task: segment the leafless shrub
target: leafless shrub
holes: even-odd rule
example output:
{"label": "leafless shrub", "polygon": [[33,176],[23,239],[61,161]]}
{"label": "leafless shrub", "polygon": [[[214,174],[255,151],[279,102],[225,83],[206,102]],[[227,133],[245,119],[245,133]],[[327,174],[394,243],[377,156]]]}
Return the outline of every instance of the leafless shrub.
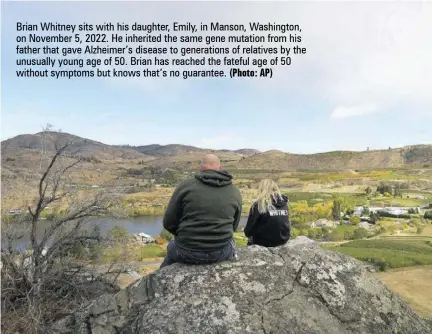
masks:
{"label": "leafless shrub", "polygon": [[[119,289],[114,283],[118,275],[123,271],[112,264],[103,268],[90,270],[90,265],[98,254],[106,241],[97,229],[89,230],[84,228],[91,218],[106,215],[113,215],[122,189],[114,185],[84,191],[75,187],[70,187],[72,183],[71,174],[79,172],[79,165],[83,160],[77,151],[71,150],[71,142],[66,140],[59,132],[52,132],[48,126],[43,133],[38,180],[34,198],[24,214],[19,215],[2,225],[3,243],[7,244],[2,249],[1,255],[2,305],[2,333],[38,333],[43,332],[44,325],[63,315],[72,312],[81,305],[103,293],[114,292]],[[50,206],[58,206],[63,208],[61,214],[54,217],[49,227],[44,230],[42,236],[37,235],[42,213]],[[28,238],[31,249],[23,252],[18,249],[19,242],[23,237]]]}

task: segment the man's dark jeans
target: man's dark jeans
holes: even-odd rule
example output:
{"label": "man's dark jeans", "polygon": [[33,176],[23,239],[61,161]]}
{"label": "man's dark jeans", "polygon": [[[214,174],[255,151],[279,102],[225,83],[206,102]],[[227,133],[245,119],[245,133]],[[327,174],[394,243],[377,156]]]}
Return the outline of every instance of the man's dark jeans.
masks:
{"label": "man's dark jeans", "polygon": [[219,250],[211,251],[195,251],[187,250],[177,246],[174,240],[171,240],[167,247],[167,254],[163,262],[160,267],[161,268],[178,262],[187,264],[198,265],[209,264],[233,259],[235,256],[235,247],[234,240],[229,243],[225,246]]}

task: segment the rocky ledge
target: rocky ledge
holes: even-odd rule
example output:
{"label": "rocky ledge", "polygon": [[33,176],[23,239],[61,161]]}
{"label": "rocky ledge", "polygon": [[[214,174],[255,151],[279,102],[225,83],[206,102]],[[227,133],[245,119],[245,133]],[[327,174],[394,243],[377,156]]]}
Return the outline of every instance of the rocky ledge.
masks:
{"label": "rocky ledge", "polygon": [[47,331],[51,333],[149,333],[153,334],[162,333],[294,333],[299,334],[388,333],[421,334],[432,333],[432,329],[400,299],[372,275],[373,269],[348,256],[320,248],[318,244],[305,237],[298,237],[282,247],[266,248],[255,246],[239,249],[237,261],[204,266],[171,265],[153,273],[115,295],[105,295],[78,312],[52,324]]}

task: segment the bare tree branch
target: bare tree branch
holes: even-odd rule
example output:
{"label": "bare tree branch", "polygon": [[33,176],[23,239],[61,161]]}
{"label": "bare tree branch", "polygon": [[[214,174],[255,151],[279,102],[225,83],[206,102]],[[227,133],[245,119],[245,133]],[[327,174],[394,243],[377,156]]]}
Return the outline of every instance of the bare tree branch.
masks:
{"label": "bare tree branch", "polygon": [[[41,135],[40,174],[35,185],[36,197],[33,204],[28,205],[27,214],[13,222],[21,220],[22,224],[7,224],[10,231],[6,231],[7,251],[2,250],[1,256],[2,264],[1,276],[2,282],[2,316],[7,318],[7,328],[2,324],[2,332],[12,332],[39,333],[44,323],[58,313],[69,312],[105,289],[112,291],[116,288],[113,284],[124,269],[116,269],[113,262],[105,274],[92,274],[89,281],[87,273],[89,269],[89,255],[81,249],[97,249],[104,240],[100,235],[86,232],[84,226],[94,217],[111,214],[117,199],[123,191],[121,187],[106,188],[96,192],[92,190],[84,193],[78,188],[71,189],[67,184],[72,184],[71,173],[76,173],[76,167],[85,160],[72,148],[73,144],[69,139],[65,141],[60,132],[51,132],[51,126],[47,126]],[[42,212],[53,204],[62,213],[44,230],[41,238],[37,235]],[[15,251],[15,242],[19,242],[24,236],[29,238],[31,250],[21,253]],[[106,278],[114,276],[113,282]],[[26,226],[25,230],[20,230],[20,226]],[[16,319],[26,319],[24,322]]]}

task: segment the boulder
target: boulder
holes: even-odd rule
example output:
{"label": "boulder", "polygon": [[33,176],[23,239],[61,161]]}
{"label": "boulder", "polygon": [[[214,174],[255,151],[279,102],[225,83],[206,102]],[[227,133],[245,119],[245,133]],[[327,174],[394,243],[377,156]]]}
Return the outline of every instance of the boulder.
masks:
{"label": "boulder", "polygon": [[432,329],[399,298],[373,276],[373,268],[345,255],[320,248],[318,244],[305,237],[299,237],[280,247],[272,248],[253,246],[238,250],[238,260],[203,266],[175,264],[163,268],[138,281],[116,295],[102,297],[75,315],[74,321],[63,321],[63,324],[73,324],[59,330],[57,322],[48,332],[53,333],[189,333],[294,333],[299,334],[388,333],[421,334],[432,333]]}

